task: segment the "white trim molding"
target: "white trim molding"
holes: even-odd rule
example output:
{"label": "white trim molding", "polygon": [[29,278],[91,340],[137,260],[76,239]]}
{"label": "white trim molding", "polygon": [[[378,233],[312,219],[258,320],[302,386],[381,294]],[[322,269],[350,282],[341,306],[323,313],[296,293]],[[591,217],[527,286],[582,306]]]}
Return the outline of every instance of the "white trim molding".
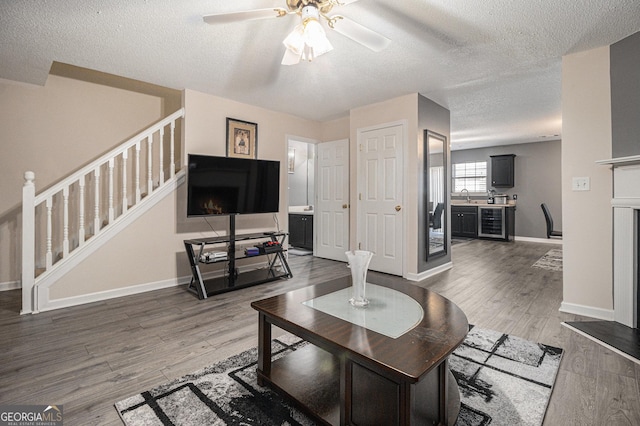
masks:
{"label": "white trim molding", "polygon": [[21,285],[20,281],[10,281],[6,282],[0,283],[0,292],[18,289],[21,289]]}
{"label": "white trim molding", "polygon": [[640,155],[633,156],[621,157],[616,158],[601,160],[596,161],[596,164],[603,165],[621,166],[625,165],[636,164],[640,163]]}
{"label": "white trim molding", "polygon": [[[41,291],[41,298],[47,301],[40,307],[39,312],[43,312],[86,304],[100,302],[116,298],[129,296],[142,293],[189,284],[192,277],[189,275],[175,278],[114,289],[87,294],[57,299],[49,299],[49,289],[46,288]],[[204,280],[222,277],[225,273],[223,269],[222,271],[212,271],[202,275]],[[265,264],[261,263],[253,264],[243,265],[241,270],[249,270],[260,269]]]}
{"label": "white trim molding", "polygon": [[584,316],[599,319],[610,321],[614,321],[614,314],[613,310],[600,308],[564,302],[562,302],[559,310],[560,312]]}
{"label": "white trim molding", "polygon": [[614,321],[632,328],[637,328],[638,308],[637,304],[638,280],[638,255],[637,238],[639,225],[637,218],[640,205],[640,155],[597,161],[597,164],[612,166],[613,178],[613,197],[611,201],[613,218],[613,305]]}
{"label": "white trim molding", "polygon": [[111,299],[133,295],[175,286],[189,282],[189,277],[185,277],[178,279],[170,279],[168,280],[142,284],[133,286],[87,294],[65,298],[53,299],[48,298],[49,292],[49,288],[41,289],[39,295],[39,301],[46,298],[46,303],[42,303],[38,312],[43,312],[90,303],[100,302]]}
{"label": "white trim molding", "polygon": [[533,237],[515,236],[514,241],[528,242],[539,243],[550,244],[563,245],[563,241],[562,239],[550,238],[539,238]]}
{"label": "white trim molding", "polygon": [[418,282],[448,270],[453,267],[453,262],[448,262],[442,265],[441,265],[420,273],[416,274],[411,273],[404,277],[408,280]]}
{"label": "white trim molding", "polygon": [[[614,320],[629,327],[636,328],[637,308],[636,304],[637,298],[637,253],[636,240],[637,232],[636,213],[640,208],[640,165],[627,161],[614,164],[613,174],[614,178],[614,197],[611,202],[613,210],[613,255],[614,295]],[[640,156],[636,157],[640,162]]]}

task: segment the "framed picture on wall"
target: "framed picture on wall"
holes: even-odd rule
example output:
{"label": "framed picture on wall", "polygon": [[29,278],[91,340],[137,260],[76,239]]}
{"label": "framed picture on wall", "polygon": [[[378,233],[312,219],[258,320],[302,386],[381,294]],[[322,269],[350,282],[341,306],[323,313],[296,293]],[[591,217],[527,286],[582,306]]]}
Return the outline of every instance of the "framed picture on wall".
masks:
{"label": "framed picture on wall", "polygon": [[226,121],[227,145],[227,157],[245,158],[249,158],[253,159],[257,158],[257,124],[227,117]]}

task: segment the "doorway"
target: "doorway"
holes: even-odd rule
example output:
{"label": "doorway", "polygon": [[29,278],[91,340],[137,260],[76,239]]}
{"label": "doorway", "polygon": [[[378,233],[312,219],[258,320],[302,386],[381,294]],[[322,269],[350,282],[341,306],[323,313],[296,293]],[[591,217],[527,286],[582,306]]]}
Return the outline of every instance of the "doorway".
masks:
{"label": "doorway", "polygon": [[315,143],[298,139],[290,138],[288,141],[288,155],[287,160],[288,182],[288,194],[289,200],[287,205],[291,208],[309,208],[313,210],[315,195]]}
{"label": "doorway", "polygon": [[[297,239],[296,233],[301,230],[303,224],[305,235],[312,234],[312,243],[306,243],[307,250],[315,256],[345,262],[345,253],[349,248],[349,213],[350,209],[349,198],[349,139],[319,143],[315,141],[297,137],[288,137],[288,195],[290,244]],[[298,247],[291,254],[305,254]]]}
{"label": "doorway", "polygon": [[287,161],[286,165],[288,180],[288,190],[289,238],[290,254],[306,255],[311,254],[315,251],[315,227],[315,171],[316,141],[295,137],[287,137]]}

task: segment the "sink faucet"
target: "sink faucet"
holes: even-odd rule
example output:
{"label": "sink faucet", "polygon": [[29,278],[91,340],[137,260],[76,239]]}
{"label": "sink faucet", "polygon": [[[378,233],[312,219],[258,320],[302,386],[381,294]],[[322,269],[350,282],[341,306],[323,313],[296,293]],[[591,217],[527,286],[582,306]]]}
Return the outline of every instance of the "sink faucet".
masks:
{"label": "sink faucet", "polygon": [[466,192],[466,202],[469,203],[470,203],[470,200],[469,191],[465,188],[461,190],[460,193]]}

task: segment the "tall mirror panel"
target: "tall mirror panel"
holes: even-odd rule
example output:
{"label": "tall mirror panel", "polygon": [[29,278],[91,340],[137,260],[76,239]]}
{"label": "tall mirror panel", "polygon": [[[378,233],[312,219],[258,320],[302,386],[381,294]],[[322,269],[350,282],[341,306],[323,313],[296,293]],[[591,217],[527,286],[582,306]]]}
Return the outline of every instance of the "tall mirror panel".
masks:
{"label": "tall mirror panel", "polygon": [[447,232],[446,203],[446,181],[445,177],[446,157],[445,151],[446,143],[446,137],[426,130],[424,139],[426,160],[425,165],[425,184],[428,216],[427,247],[427,260],[435,256],[445,254],[447,249]]}

